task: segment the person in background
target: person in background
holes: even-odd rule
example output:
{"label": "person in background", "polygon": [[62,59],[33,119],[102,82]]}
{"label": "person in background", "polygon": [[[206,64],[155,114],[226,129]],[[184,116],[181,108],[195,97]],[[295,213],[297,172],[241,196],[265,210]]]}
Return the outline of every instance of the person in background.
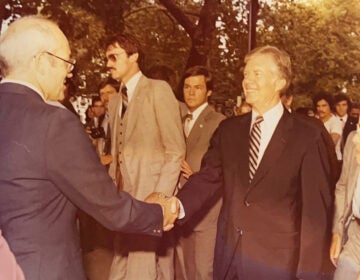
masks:
{"label": "person in background", "polygon": [[358,103],[354,103],[353,102],[352,107],[350,111],[350,116],[355,118],[358,122],[359,121],[360,111],[360,104]]}
{"label": "person in background", "polygon": [[332,241],[330,249],[330,259],[336,268],[334,276],[334,280],[356,280],[360,279],[360,171],[360,138],[359,131],[354,131],[349,134],[348,140],[345,145],[343,166],[340,178],[336,185],[335,198],[335,211],[333,223],[333,231]]}
{"label": "person in background", "polygon": [[[184,185],[189,177],[200,169],[201,160],[208,148],[210,139],[220,122],[225,119],[225,116],[216,112],[208,105],[207,100],[211,94],[213,89],[213,80],[212,75],[206,67],[200,66],[195,66],[186,70],[182,79],[183,96],[187,107],[187,113],[182,116],[184,127],[184,132],[186,139],[186,156],[181,165],[181,169],[180,188]],[[187,224],[177,230],[178,238],[178,244],[176,248],[176,279],[187,279],[191,280],[202,279],[212,279],[214,254],[217,226],[217,220],[221,206],[221,195],[220,193],[209,203]]]}
{"label": "person in background", "polygon": [[105,116],[105,108],[103,103],[99,96],[94,96],[92,99],[92,103],[89,109],[92,112],[88,115],[91,115],[91,117],[85,125],[87,132],[91,135],[93,139],[96,139],[100,137],[103,137],[104,132],[99,129],[103,120]]}
{"label": "person in background", "polygon": [[340,146],[341,153],[343,153],[344,147],[348,136],[351,131],[356,130],[358,119],[350,116],[349,113],[351,109],[352,105],[352,103],[350,99],[347,95],[343,94],[339,94],[334,97],[335,109],[335,116],[339,119],[342,124],[343,129],[342,134],[341,141],[338,145]]}
{"label": "person in background", "polygon": [[334,143],[336,152],[337,158],[340,164],[342,160],[342,154],[340,149],[340,145],[342,132],[342,126],[341,122],[337,119],[333,113],[333,99],[331,95],[325,93],[321,93],[313,96],[313,102],[318,117],[323,123],[330,135]]}
{"label": "person in background", "polygon": [[234,109],[235,116],[238,116],[251,112],[252,108],[250,104],[249,104],[244,100],[243,99],[239,107],[235,106],[235,111]]}
{"label": "person in background", "polygon": [[109,103],[110,99],[114,97],[119,91],[120,84],[116,81],[111,78],[109,78],[100,83],[98,90],[100,98],[104,105],[105,110],[105,114],[101,126],[104,132],[104,137],[99,138],[96,143],[97,151],[100,157],[101,162],[108,170],[109,165],[112,161],[111,148],[111,133],[109,115]]}
{"label": "person in background", "polygon": [[291,108],[294,98],[293,94],[290,92],[286,92],[286,93],[281,95],[281,101],[282,103],[285,107],[290,113],[292,112],[292,108]]}
{"label": "person in background", "polygon": [[74,83],[72,79],[66,79],[66,87],[64,91],[64,99],[59,101],[61,102],[62,106],[63,105],[74,114],[77,116],[79,116],[78,115],[73,105],[73,103],[75,100],[74,95],[75,97],[76,92],[76,88]]}
{"label": "person in background", "polygon": [[313,109],[309,107],[300,107],[295,110],[297,114],[298,113],[301,114],[305,116],[311,117],[315,117],[315,113]]}

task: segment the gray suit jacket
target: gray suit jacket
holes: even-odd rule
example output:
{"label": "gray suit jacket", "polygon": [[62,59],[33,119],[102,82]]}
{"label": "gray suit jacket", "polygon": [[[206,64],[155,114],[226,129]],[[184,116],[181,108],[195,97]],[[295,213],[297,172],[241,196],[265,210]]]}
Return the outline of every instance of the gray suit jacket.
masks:
{"label": "gray suit jacket", "polygon": [[28,280],[56,280],[60,279],[75,280],[84,279],[78,231],[75,221],[76,206],[88,213],[109,229],[118,231],[144,233],[156,236],[161,236],[162,222],[161,208],[157,205],[150,205],[133,199],[126,193],[117,191],[105,169],[100,163],[95,150],[79,120],[68,110],[46,104],[36,92],[25,86],[14,83],[2,83],[0,89],[0,227]]}
{"label": "gray suit jacket", "polygon": [[[194,172],[200,171],[201,160],[208,149],[211,137],[221,121],[225,119],[225,116],[220,113],[216,112],[208,105],[201,113],[194,124],[186,141],[186,160]],[[187,224],[191,228],[195,227],[196,230],[200,230],[205,229],[209,226],[216,226],[221,204],[220,194],[215,199],[205,206],[203,210],[198,213],[193,217],[191,222]],[[185,184],[187,180],[185,177],[181,176],[181,186]]]}
{"label": "gray suit jacket", "polygon": [[335,210],[333,226],[333,233],[337,233],[344,237],[346,234],[346,230],[352,216],[352,201],[360,169],[359,165],[356,160],[355,144],[353,143],[353,139],[356,135],[356,131],[354,131],[349,134],[348,139],[345,146],[343,160],[343,166],[341,175],[336,185],[335,196]]}
{"label": "gray suit jacket", "polygon": [[114,158],[108,172],[115,180],[116,168],[119,163],[123,182],[122,188],[138,199],[144,199],[154,191],[162,192],[168,195],[173,195],[179,176],[181,159],[183,159],[185,154],[185,146],[178,103],[169,85],[164,81],[149,79],[142,75],[136,87],[123,119],[120,118],[118,113],[122,106],[122,98],[120,94],[111,99],[109,104],[110,124],[112,135],[112,154]]}

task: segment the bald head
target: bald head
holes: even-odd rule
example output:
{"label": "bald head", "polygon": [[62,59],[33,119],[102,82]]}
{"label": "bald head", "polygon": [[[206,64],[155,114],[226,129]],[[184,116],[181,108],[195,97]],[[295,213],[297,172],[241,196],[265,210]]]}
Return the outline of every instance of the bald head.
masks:
{"label": "bald head", "polygon": [[64,96],[65,83],[66,77],[72,77],[71,71],[74,65],[74,60],[70,59],[70,49],[68,41],[63,33],[55,23],[42,17],[36,16],[30,16],[19,19],[10,25],[3,35],[0,38],[0,67],[4,78],[12,79],[32,84],[43,96],[46,100],[62,100]]}
{"label": "bald head", "polygon": [[57,48],[59,44],[65,37],[64,35],[55,23],[49,20],[39,16],[28,16],[17,20],[9,26],[7,30],[0,36],[0,64],[3,77],[7,77],[11,73],[28,69],[32,59],[39,53],[45,51],[51,51]]}

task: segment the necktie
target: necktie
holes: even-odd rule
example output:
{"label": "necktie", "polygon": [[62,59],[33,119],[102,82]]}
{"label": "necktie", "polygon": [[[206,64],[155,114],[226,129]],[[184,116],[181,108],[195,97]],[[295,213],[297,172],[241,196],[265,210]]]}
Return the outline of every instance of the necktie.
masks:
{"label": "necktie", "polygon": [[122,99],[122,108],[121,117],[123,117],[127,108],[128,104],[128,100],[127,89],[125,85],[124,83],[121,89]]}
{"label": "necktie", "polygon": [[250,140],[249,161],[249,171],[250,183],[253,178],[257,168],[258,164],[258,157],[261,138],[261,133],[260,124],[263,120],[263,116],[257,116],[250,133]]}
{"label": "necktie", "polygon": [[190,123],[192,119],[193,115],[192,117],[192,114],[188,113],[185,117],[184,128],[184,132],[186,137],[188,137],[190,132]]}

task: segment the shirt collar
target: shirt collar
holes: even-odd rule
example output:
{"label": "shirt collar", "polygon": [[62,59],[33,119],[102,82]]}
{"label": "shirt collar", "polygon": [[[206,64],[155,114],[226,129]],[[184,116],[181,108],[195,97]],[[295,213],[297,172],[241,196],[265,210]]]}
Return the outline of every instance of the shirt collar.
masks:
{"label": "shirt collar", "polygon": [[[284,108],[280,100],[279,103],[269,110],[262,115],[264,119],[265,123],[266,122],[272,121],[276,119],[280,119],[280,118],[284,112]],[[259,113],[254,110],[252,110],[252,120],[251,124],[253,124],[254,123],[257,116],[259,116]]]}
{"label": "shirt collar", "polygon": [[348,118],[348,114],[343,115],[345,116],[340,117],[339,115],[335,115],[337,119],[338,118],[340,121],[342,118],[342,122],[346,122]]}
{"label": "shirt collar", "polygon": [[135,88],[139,81],[142,75],[142,73],[143,72],[139,71],[134,75],[133,75],[125,85],[127,89],[127,92],[129,103],[131,99],[135,90]]}
{"label": "shirt collar", "polygon": [[192,112],[188,111],[189,112],[187,113],[192,115],[192,120],[196,120],[198,117],[207,106],[208,104],[209,103],[205,102]]}
{"label": "shirt collar", "polygon": [[46,101],[43,95],[39,89],[30,83],[24,81],[13,79],[3,78],[0,83],[14,83],[22,85],[27,87],[31,89],[37,93],[42,99],[42,100],[46,102]]}

